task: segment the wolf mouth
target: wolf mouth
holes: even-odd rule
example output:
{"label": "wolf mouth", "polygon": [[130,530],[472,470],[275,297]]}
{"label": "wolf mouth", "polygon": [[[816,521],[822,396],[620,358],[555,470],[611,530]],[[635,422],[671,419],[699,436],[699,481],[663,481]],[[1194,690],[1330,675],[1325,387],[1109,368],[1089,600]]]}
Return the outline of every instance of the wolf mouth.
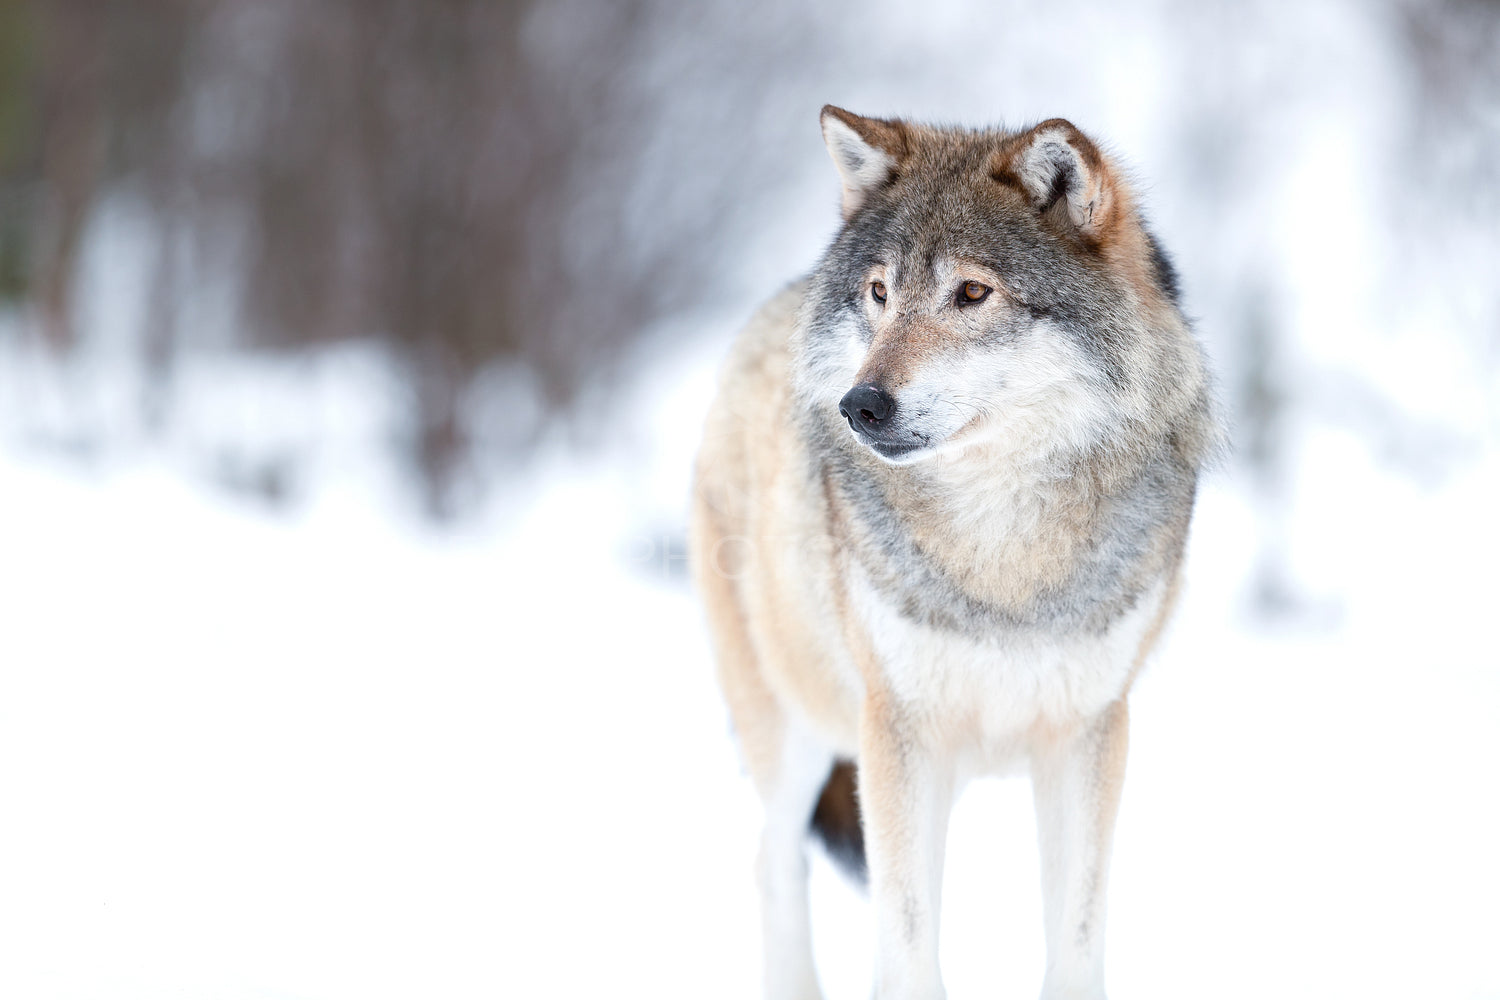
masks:
{"label": "wolf mouth", "polygon": [[877,441],[866,436],[856,434],[856,438],[878,456],[887,461],[898,462],[926,449],[926,443],[897,443]]}
{"label": "wolf mouth", "polygon": [[849,425],[854,438],[884,460],[900,464],[902,460],[927,450],[931,445],[930,439],[910,431],[911,440],[891,440],[874,436],[855,427],[851,419]]}
{"label": "wolf mouth", "polygon": [[868,447],[882,458],[893,460],[908,456],[922,449],[920,445],[890,445],[873,442],[867,442]]}

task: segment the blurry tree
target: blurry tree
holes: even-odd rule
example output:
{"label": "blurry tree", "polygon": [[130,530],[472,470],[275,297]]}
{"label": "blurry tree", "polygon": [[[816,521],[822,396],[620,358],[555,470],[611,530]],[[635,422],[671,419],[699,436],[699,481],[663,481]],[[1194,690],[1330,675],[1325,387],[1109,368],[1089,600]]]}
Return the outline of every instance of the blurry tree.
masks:
{"label": "blurry tree", "polygon": [[[653,139],[622,114],[624,68],[638,56],[643,21],[638,3],[544,5],[527,0],[276,0],[253,4],[208,0],[143,3],[21,0],[0,7],[0,295],[31,300],[45,338],[60,352],[73,346],[72,296],[82,235],[91,210],[112,187],[127,185],[147,202],[158,243],[141,347],[159,382],[167,382],[177,350],[187,283],[203,279],[204,262],[227,252],[243,286],[234,348],[280,350],[365,337],[385,342],[408,371],[413,409],[409,447],[436,513],[448,513],[470,439],[464,400],[474,378],[490,364],[507,363],[527,370],[545,410],[563,410],[584,384],[608,368],[650,318],[680,301],[681,270],[645,241],[632,241],[623,222],[634,162]],[[519,449],[537,427],[518,412],[512,444]]]}
{"label": "blurry tree", "polygon": [[[1397,36],[1403,44],[1402,64],[1409,68],[1410,81],[1400,137],[1405,169],[1395,174],[1400,189],[1389,193],[1404,243],[1413,249],[1402,264],[1444,291],[1443,302],[1412,302],[1447,328],[1480,332],[1483,342],[1470,345],[1485,362],[1500,370],[1500,299],[1493,280],[1455,283],[1452,276],[1468,271],[1462,265],[1472,258],[1491,259],[1500,243],[1500,73],[1500,0],[1415,0],[1397,7]],[[1447,312],[1432,316],[1435,306]]]}

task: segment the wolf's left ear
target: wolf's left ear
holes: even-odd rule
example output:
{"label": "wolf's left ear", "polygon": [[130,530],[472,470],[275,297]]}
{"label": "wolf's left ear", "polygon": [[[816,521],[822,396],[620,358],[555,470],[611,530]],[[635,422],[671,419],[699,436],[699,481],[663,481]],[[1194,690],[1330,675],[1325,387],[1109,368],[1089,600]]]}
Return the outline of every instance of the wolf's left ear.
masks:
{"label": "wolf's left ear", "polygon": [[852,218],[869,195],[890,182],[901,160],[907,155],[907,133],[902,122],[862,117],[832,105],[824,105],[820,118],[825,143],[838,169],[843,185],[842,214],[846,221]]}
{"label": "wolf's left ear", "polygon": [[1071,123],[1063,119],[1051,119],[1008,141],[994,157],[991,172],[996,179],[1017,187],[1026,193],[1039,213],[1057,220],[1091,242],[1097,242],[1112,221],[1117,199],[1116,185],[1096,145]]}

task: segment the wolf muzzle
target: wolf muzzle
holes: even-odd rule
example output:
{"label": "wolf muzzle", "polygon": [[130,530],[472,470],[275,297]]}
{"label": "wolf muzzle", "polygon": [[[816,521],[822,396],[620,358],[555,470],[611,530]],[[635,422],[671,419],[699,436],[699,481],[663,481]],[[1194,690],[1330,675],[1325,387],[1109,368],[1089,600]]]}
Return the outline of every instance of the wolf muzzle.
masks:
{"label": "wolf muzzle", "polygon": [[848,391],[840,400],[840,411],[859,440],[887,461],[899,462],[920,448],[911,439],[921,437],[913,433],[903,433],[898,426],[896,400],[876,383],[863,383]]}

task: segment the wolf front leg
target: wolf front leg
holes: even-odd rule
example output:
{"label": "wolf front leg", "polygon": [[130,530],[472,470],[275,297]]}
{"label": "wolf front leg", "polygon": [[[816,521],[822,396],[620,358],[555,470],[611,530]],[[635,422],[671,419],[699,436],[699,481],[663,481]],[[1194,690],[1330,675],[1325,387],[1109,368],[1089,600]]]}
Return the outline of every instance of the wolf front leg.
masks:
{"label": "wolf front leg", "polygon": [[1094,718],[1070,730],[1042,735],[1033,748],[1031,764],[1041,861],[1048,963],[1042,991],[1043,1000],[1102,1000],[1104,996],[1104,934],[1106,889],[1112,837],[1124,776],[1128,739],[1128,709],[1123,696]]}
{"label": "wolf front leg", "polygon": [[877,938],[874,994],[877,1000],[941,1000],[945,995],[939,967],[938,948],[941,884],[946,835],[953,794],[953,767],[951,757],[917,739],[917,727],[883,697],[873,693],[866,701],[861,721],[859,785]]}
{"label": "wolf front leg", "polygon": [[762,793],[765,815],[757,864],[762,907],[762,934],[764,963],[763,996],[768,1000],[821,1000],[811,944],[806,846],[810,819],[820,792],[833,766],[833,756],[798,720],[786,717],[781,728],[779,761],[773,778],[763,783]]}

